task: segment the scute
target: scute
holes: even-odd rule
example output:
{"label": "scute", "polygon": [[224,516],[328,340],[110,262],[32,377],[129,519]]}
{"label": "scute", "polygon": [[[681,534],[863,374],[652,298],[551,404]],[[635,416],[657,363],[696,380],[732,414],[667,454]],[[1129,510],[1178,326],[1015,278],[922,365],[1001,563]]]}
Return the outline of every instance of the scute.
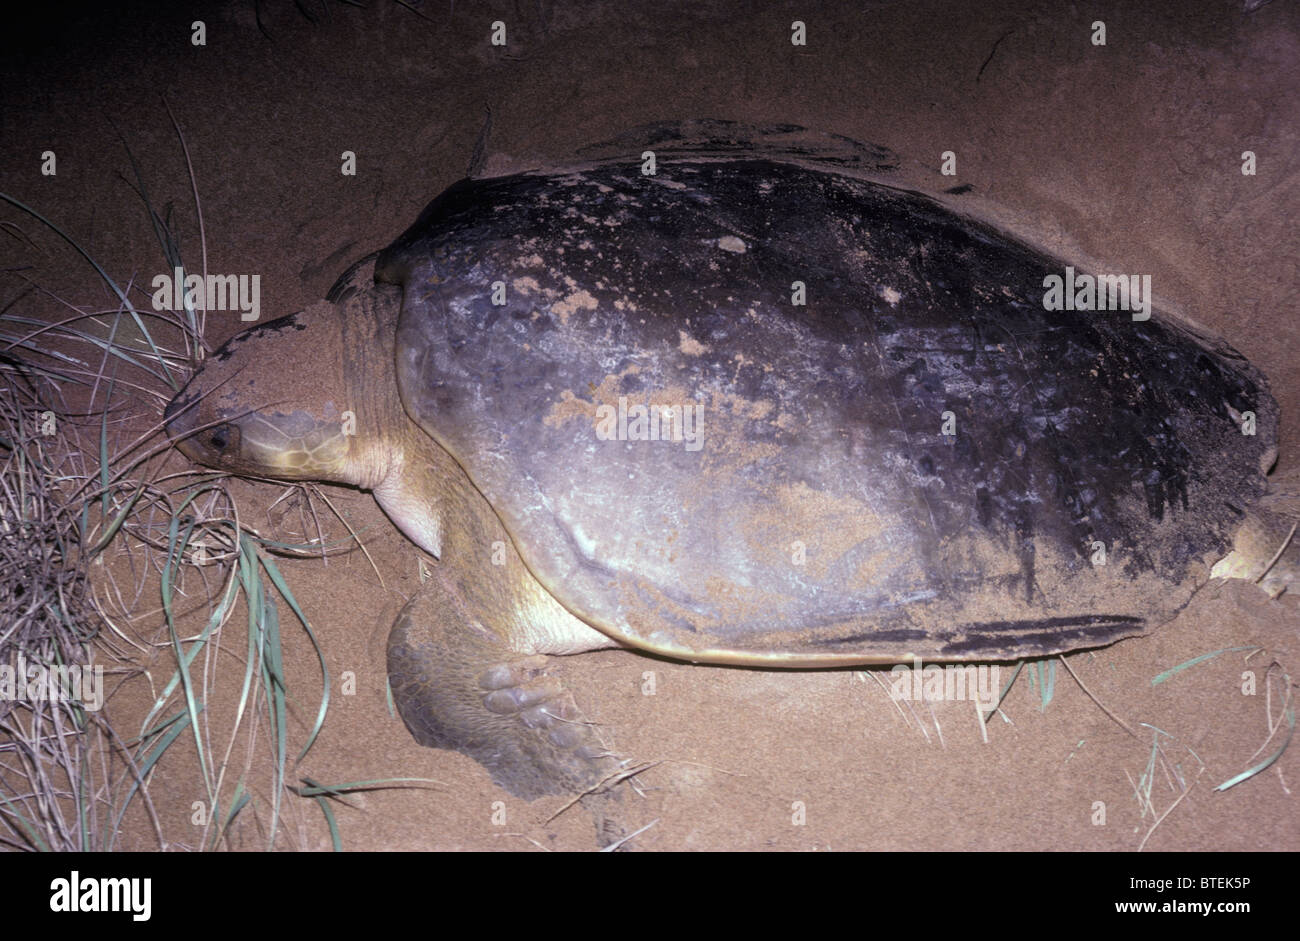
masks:
{"label": "scute", "polygon": [[[1264,488],[1263,464],[1276,441],[1276,406],[1262,377],[1235,350],[1158,315],[1135,323],[1128,311],[1047,311],[1043,277],[1065,272],[1060,262],[922,196],[772,153],[700,161],[687,151],[642,177],[637,159],[460,183],[443,193],[376,263],[377,278],[404,286],[396,359],[399,390],[408,414],[456,458],[499,515],[532,573],[563,605],[591,624],[636,645],[692,659],[788,663],[864,660],[1009,658],[1105,644],[1166,620],[1184,606]],[[702,443],[600,439],[596,421],[622,405],[703,407]],[[806,305],[791,303],[795,281],[806,286]],[[1239,416],[1253,412],[1255,434],[1243,434]]]}

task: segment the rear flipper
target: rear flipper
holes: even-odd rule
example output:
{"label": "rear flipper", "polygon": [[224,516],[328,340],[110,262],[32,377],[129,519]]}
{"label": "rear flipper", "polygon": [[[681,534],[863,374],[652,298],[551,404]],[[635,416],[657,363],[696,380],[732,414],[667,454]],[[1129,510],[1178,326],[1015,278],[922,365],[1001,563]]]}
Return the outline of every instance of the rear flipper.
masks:
{"label": "rear flipper", "polygon": [[1269,477],[1269,492],[1251,509],[1235,537],[1232,551],[1214,566],[1211,575],[1216,578],[1238,578],[1257,583],[1274,599],[1287,591],[1300,592],[1300,529],[1294,529],[1300,521],[1300,468]]}

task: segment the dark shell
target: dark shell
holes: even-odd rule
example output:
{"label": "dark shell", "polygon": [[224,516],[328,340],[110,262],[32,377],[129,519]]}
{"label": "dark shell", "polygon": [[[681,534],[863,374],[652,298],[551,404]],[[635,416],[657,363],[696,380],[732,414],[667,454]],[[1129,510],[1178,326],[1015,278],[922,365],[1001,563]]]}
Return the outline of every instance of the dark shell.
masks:
{"label": "dark shell", "polygon": [[[376,277],[405,286],[397,354],[397,378],[407,412],[456,458],[499,514],[532,572],[571,612],[638,645],[694,659],[811,663],[859,660],[1008,658],[1099,645],[1143,631],[1177,613],[1228,547],[1246,509],[1261,496],[1276,434],[1276,406],[1261,375],[1232,349],[1159,315],[1139,323],[1126,311],[1047,311],[1043,279],[1065,265],[927,197],[868,181],[828,163],[788,162],[773,153],[710,160],[690,153],[661,161],[654,177],[640,174],[639,158],[572,170],[463,181],[446,190],[378,261]],[[702,448],[681,442],[600,439],[597,406],[616,406],[702,405]],[[807,284],[806,307],[790,302],[794,281]],[[1258,432],[1243,435],[1240,415],[1254,412]],[[504,282],[504,305],[493,305],[493,282]],[[942,434],[946,412],[955,420],[955,435]]]}

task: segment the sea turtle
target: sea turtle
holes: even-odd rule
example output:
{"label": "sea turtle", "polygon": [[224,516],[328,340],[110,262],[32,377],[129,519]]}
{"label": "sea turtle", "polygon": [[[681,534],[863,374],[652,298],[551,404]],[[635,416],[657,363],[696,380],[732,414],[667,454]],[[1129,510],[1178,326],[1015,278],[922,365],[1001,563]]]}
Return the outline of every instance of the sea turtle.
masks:
{"label": "sea turtle", "polygon": [[889,170],[886,152],[784,127],[753,133],[713,124],[687,142],[678,128],[642,131],[632,155],[457,183],[438,196],[399,239],[343,276],[324,303],[238,334],[207,361],[167,409],[168,430],[186,455],[211,467],[259,477],[332,481],[370,490],[405,535],[438,560],[431,577],[395,620],[387,653],[393,695],[404,720],[420,743],[463,751],[485,765],[499,784],[522,798],[586,789],[616,766],[565,690],[545,672],[545,656],[620,646],[690,661],[785,667],[1024,658],[1108,644],[1171,619],[1212,574],[1267,575],[1274,592],[1286,586],[1296,557],[1271,558],[1286,540],[1286,517],[1264,499],[1277,436],[1277,406],[1262,375],[1229,346],[1157,313],[1086,309],[1077,283],[1064,304],[1051,304],[1051,277],[1067,277],[1066,265],[928,197],[867,178]]}

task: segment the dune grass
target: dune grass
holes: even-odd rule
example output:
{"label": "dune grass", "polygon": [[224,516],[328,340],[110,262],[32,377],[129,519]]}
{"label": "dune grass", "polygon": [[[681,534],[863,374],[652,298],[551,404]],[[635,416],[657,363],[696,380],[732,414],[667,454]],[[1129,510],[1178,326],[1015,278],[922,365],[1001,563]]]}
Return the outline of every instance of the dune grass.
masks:
{"label": "dune grass", "polygon": [[[296,545],[265,539],[243,523],[223,476],[197,469],[163,472],[170,444],[161,433],[161,411],[205,353],[203,312],[188,305],[177,311],[137,308],[131,298],[148,296],[130,282],[120,286],[70,235],[29,205],[0,192],[0,198],[56,234],[92,266],[117,300],[116,308],[86,312],[30,282],[20,297],[35,292],[53,309],[47,317],[19,317],[11,299],[0,314],[0,489],[4,541],[0,542],[0,667],[37,671],[77,666],[90,677],[107,676],[99,691],[109,701],[99,710],[69,687],[54,698],[0,697],[0,847],[30,850],[143,849],[140,835],[151,831],[156,848],[216,849],[229,843],[237,822],[253,815],[258,842],[267,849],[291,845],[283,820],[286,800],[306,799],[322,809],[336,849],[342,844],[330,804],[350,791],[402,784],[396,781],[362,781],[326,786],[307,778],[294,782],[294,768],[314,745],[329,709],[331,680],[323,652],[275,557],[322,554],[322,543]],[[150,795],[151,778],[182,742],[180,761],[193,764],[203,805],[182,828],[168,829]],[[318,661],[321,694],[305,736],[290,720],[290,705],[301,697],[286,684],[284,641],[288,630],[304,631]],[[157,212],[128,148],[135,184],[169,270],[186,268],[171,215]],[[114,717],[113,689],[125,682],[150,682],[155,701],[138,729],[127,732]],[[213,691],[232,655],[244,665],[231,724],[211,721]],[[206,275],[206,237],[192,168],[190,180]],[[152,637],[138,625],[162,622],[162,634]],[[10,225],[34,249],[35,240]]]}

